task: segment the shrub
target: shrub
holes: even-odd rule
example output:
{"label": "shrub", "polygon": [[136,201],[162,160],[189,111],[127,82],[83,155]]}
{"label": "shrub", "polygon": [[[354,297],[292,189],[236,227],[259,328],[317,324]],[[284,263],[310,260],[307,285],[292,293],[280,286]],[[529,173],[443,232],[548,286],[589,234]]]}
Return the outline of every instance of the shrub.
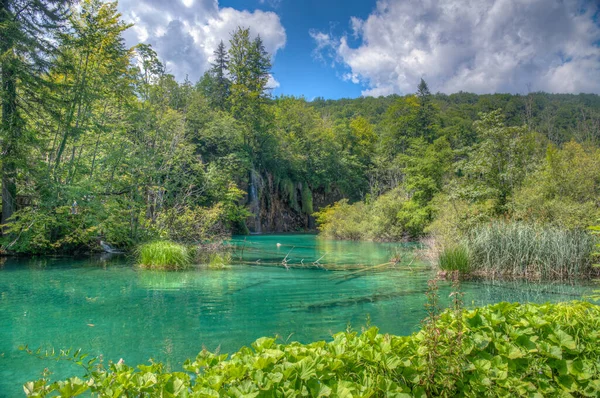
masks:
{"label": "shrub", "polygon": [[137,251],[138,264],[143,268],[150,269],[173,270],[178,270],[186,268],[191,264],[191,256],[188,248],[184,245],[169,241],[154,241],[140,246]]}
{"label": "shrub", "polygon": [[210,259],[208,265],[209,268],[215,269],[219,269],[224,268],[229,265],[232,261],[232,254],[229,252],[215,252],[210,255]]}
{"label": "shrub", "polygon": [[560,228],[515,222],[496,222],[474,228],[468,235],[467,244],[470,253],[471,267],[474,272],[491,275],[530,276],[548,279],[557,278],[565,278],[588,275],[593,272],[592,261],[592,254],[594,246],[594,239],[587,231],[559,229]]}
{"label": "shrub", "polygon": [[[349,331],[335,334],[330,342],[320,341],[305,345],[298,343],[278,344],[274,338],[262,338],[253,343],[251,348],[245,347],[230,357],[203,351],[193,360],[186,361],[181,372],[167,372],[162,364],[154,362],[134,368],[121,363],[103,364],[95,359],[89,360],[79,353],[63,352],[57,357],[80,364],[86,369],[83,379],[75,377],[52,383],[47,379],[25,383],[24,388],[28,396],[43,396],[54,392],[68,396],[89,392],[104,396],[179,396],[202,397],[237,396],[265,397],[280,396],[391,396],[401,397],[452,396],[474,397],[491,396],[600,396],[600,343],[600,307],[585,301],[559,304],[518,304],[502,303],[460,312],[449,310],[436,317],[436,328],[428,327],[410,336],[381,335],[375,327],[360,334]],[[435,346],[429,344],[428,330],[435,331]],[[457,355],[462,366],[453,366]]]}
{"label": "shrub", "polygon": [[442,270],[447,271],[458,271],[461,273],[469,273],[470,271],[469,253],[467,247],[463,245],[457,245],[457,246],[446,248],[440,253],[439,260],[439,266]]}
{"label": "shrub", "polygon": [[594,147],[573,142],[568,142],[560,149],[553,146],[548,147],[545,160],[539,170],[529,175],[524,182],[523,186],[515,193],[512,208],[515,217],[524,220],[548,224],[571,229],[577,228],[582,229],[587,227],[600,217],[600,209],[598,205],[598,198],[600,194],[600,149]]}
{"label": "shrub", "polygon": [[[413,218],[400,216],[405,214],[404,210],[409,202],[406,197],[406,193],[402,189],[397,188],[380,196],[373,200],[362,201],[351,204],[345,199],[323,209],[315,214],[320,231],[323,236],[334,239],[357,240],[390,241],[398,241],[408,234],[419,229],[419,226],[411,224]],[[417,209],[411,209],[412,214],[420,214]]]}

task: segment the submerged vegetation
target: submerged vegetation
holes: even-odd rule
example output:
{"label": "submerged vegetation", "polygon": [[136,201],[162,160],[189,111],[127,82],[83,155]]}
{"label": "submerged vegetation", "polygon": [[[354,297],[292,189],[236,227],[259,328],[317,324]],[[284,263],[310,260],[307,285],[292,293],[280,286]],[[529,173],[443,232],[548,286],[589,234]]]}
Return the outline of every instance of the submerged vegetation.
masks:
{"label": "submerged vegetation", "polygon": [[[454,396],[479,397],[484,395],[503,396],[598,396],[600,392],[600,371],[597,365],[600,358],[600,307],[586,302],[573,302],[560,304],[516,304],[502,303],[470,310],[453,309],[429,317],[421,331],[410,336],[379,334],[377,328],[369,328],[360,333],[349,331],[335,334],[330,342],[319,341],[305,345],[298,343],[281,344],[274,338],[262,338],[231,356],[203,351],[196,358],[185,363],[182,371],[171,371],[158,362],[132,367],[122,363],[103,363],[98,358],[90,360],[78,352],[63,352],[53,357],[81,364],[85,373],[82,378],[75,377],[62,381],[51,382],[46,378],[24,384],[27,396],[44,396],[55,393],[71,396],[90,391],[101,396],[188,396],[192,397],[221,396],[366,396],[392,394],[399,397]],[[36,355],[45,356],[39,350]]]}
{"label": "submerged vegetation", "polygon": [[163,270],[180,270],[189,267],[191,263],[192,257],[189,249],[184,245],[168,241],[155,241],[141,245],[137,250],[137,262],[139,266],[146,269]]}

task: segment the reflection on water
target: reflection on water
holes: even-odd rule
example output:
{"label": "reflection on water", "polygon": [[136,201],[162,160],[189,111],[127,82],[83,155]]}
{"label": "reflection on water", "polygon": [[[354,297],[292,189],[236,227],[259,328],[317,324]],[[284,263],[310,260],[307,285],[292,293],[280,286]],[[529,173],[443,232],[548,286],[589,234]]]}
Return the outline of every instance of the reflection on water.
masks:
{"label": "reflection on water", "polygon": [[[143,363],[151,357],[164,361],[176,371],[185,358],[193,356],[204,347],[230,352],[250,343],[259,337],[277,335],[304,342],[327,338],[334,332],[345,329],[349,324],[358,329],[368,318],[384,332],[408,334],[416,330],[424,314],[424,294],[431,271],[419,268],[414,271],[398,268],[375,273],[367,272],[348,277],[351,272],[236,264],[225,270],[196,269],[184,272],[143,271],[132,267],[127,257],[119,256],[107,259],[7,259],[0,271],[0,396],[13,396],[21,393],[20,383],[39,376],[44,367],[49,367],[59,377],[74,372],[70,364],[40,361],[16,350],[20,344],[60,348],[77,347],[91,354],[114,360],[122,358],[129,364]],[[309,235],[266,235],[235,239],[235,244],[244,246],[243,261],[257,260],[279,262],[287,255],[291,264],[312,261],[326,254],[321,262],[340,265],[357,264],[374,265],[386,262],[401,249],[408,259],[413,246],[403,245],[324,241]],[[591,291],[592,287],[564,284],[485,281],[470,281],[463,284],[466,305],[481,305],[501,301],[541,302],[577,299]],[[439,291],[443,302],[448,300],[450,286],[443,283]]]}
{"label": "reflection on water", "polygon": [[388,262],[400,253],[404,253],[403,259],[409,261],[414,259],[412,252],[418,245],[413,243],[379,243],[331,240],[318,238],[313,235],[259,235],[248,237],[237,237],[232,241],[236,249],[234,258],[250,263],[269,264],[280,264],[285,257],[288,265],[302,266],[311,264],[318,260],[320,264],[335,268],[342,268],[346,266],[359,265],[372,266]]}

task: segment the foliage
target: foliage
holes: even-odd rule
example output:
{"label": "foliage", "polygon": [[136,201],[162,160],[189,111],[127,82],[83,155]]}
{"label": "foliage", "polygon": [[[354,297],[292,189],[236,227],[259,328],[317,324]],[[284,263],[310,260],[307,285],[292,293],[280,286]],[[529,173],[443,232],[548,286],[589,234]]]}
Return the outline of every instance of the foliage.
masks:
{"label": "foliage", "polygon": [[[17,208],[17,196],[18,190],[17,181],[19,169],[26,167],[28,143],[34,140],[35,133],[25,121],[32,102],[41,102],[47,110],[52,99],[47,95],[45,87],[47,84],[41,76],[48,68],[48,58],[58,54],[56,42],[59,31],[65,27],[69,14],[70,1],[60,0],[40,0],[32,2],[23,0],[2,1],[0,9],[0,75],[1,82],[0,89],[1,114],[0,119],[0,151],[2,155],[0,165],[1,205],[0,225],[7,225]],[[7,232],[0,230],[2,234]]]}
{"label": "foliage", "polygon": [[168,72],[151,46],[142,43],[128,49],[123,36],[131,26],[123,21],[115,2],[84,0],[69,8],[71,1],[34,1],[10,0],[0,13],[2,100],[3,114],[0,135],[2,202],[2,251],[25,253],[71,253],[95,250],[100,239],[124,249],[161,237],[184,242],[198,242],[232,232],[310,229],[313,225],[310,215],[326,208],[331,227],[321,222],[323,233],[342,238],[384,240],[415,238],[440,230],[464,233],[489,218],[509,218],[575,229],[585,228],[599,216],[598,122],[600,118],[600,98],[596,95],[554,95],[542,93],[519,95],[432,94],[423,80],[412,95],[332,100],[285,97],[272,98],[268,85],[272,60],[259,36],[253,37],[248,28],[238,27],[227,37],[219,38],[211,68],[198,82],[178,81]]}
{"label": "foliage", "polygon": [[[599,236],[600,234],[600,225],[597,225],[589,227],[589,229],[594,236]],[[600,258],[600,243],[596,243],[596,250],[593,254],[597,259]],[[600,267],[600,264],[595,264],[596,267]]]}
{"label": "foliage", "polygon": [[458,271],[462,274],[467,274],[471,272],[469,253],[468,248],[464,245],[456,245],[453,247],[447,247],[440,253],[439,258],[439,266],[441,270],[448,271]]}
{"label": "foliage", "polygon": [[146,243],[137,248],[137,263],[140,267],[148,269],[169,270],[180,270],[188,267],[191,262],[191,254],[188,248],[184,245],[168,241],[155,241]]}
{"label": "foliage", "polygon": [[458,164],[459,172],[465,176],[462,180],[461,195],[471,200],[493,200],[496,214],[503,214],[507,209],[507,203],[511,200],[515,187],[519,187],[528,173],[535,167],[536,151],[538,150],[535,135],[530,133],[526,127],[505,127],[504,115],[498,110],[490,113],[481,115],[481,120],[475,122],[475,130],[481,138],[480,142],[471,149],[468,159]]}
{"label": "foliage", "polygon": [[44,396],[55,393],[70,397],[89,391],[99,396],[188,396],[193,397],[244,396],[376,396],[393,395],[398,397],[455,396],[473,397],[490,396],[596,396],[600,393],[600,371],[597,364],[600,359],[600,307],[586,302],[572,302],[560,304],[514,304],[504,303],[463,311],[450,310],[437,315],[419,332],[407,337],[380,334],[374,326],[360,334],[350,331],[335,334],[330,342],[321,341],[305,345],[295,342],[280,345],[274,338],[263,338],[230,356],[203,351],[193,360],[187,361],[180,372],[168,372],[162,364],[154,362],[134,368],[120,362],[104,364],[97,359],[89,359],[79,352],[43,353],[39,350],[33,354],[77,363],[86,370],[82,378],[75,377],[51,383],[47,377],[24,384],[27,396]]}
{"label": "foliage", "polygon": [[470,230],[482,224],[487,223],[494,218],[494,204],[490,201],[473,202],[447,194],[441,194],[436,196],[432,202],[433,221],[426,227],[425,232],[434,238],[437,245],[442,247],[452,246],[462,239]]}
{"label": "foliage", "polygon": [[499,275],[522,276],[548,279],[569,278],[587,276],[593,272],[592,263],[592,253],[594,245],[594,238],[584,230],[567,230],[515,222],[494,222],[474,229],[469,233],[466,244],[469,252],[471,268],[473,272],[489,275]]}
{"label": "foliage", "polygon": [[214,269],[219,269],[224,268],[232,262],[232,254],[229,252],[224,252],[220,253],[216,252],[210,255],[210,260],[207,267]]}
{"label": "foliage", "polygon": [[569,228],[583,229],[592,224],[600,217],[600,208],[597,201],[600,196],[600,149],[588,145],[584,145],[574,142],[568,142],[560,149],[553,145],[549,146],[546,152],[546,156],[539,170],[529,175],[525,180],[522,188],[517,191],[513,206],[514,216],[519,219]]}
{"label": "foliage", "polygon": [[400,189],[396,189],[385,194],[370,202],[360,202],[350,205],[347,200],[340,201],[331,206],[326,207],[314,214],[319,225],[319,229],[324,236],[337,239],[362,240],[391,241],[400,240],[404,234],[408,234],[411,224],[403,225],[398,216],[408,203],[405,193]]}

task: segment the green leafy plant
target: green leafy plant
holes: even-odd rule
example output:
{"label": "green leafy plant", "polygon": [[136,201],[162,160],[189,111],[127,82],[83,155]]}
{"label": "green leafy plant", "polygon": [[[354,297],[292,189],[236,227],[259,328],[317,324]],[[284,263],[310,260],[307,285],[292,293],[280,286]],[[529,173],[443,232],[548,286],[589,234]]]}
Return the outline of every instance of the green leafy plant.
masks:
{"label": "green leafy plant", "polygon": [[195,359],[186,361],[181,372],[168,372],[162,364],[154,362],[134,368],[123,363],[103,363],[97,359],[88,359],[78,352],[29,352],[37,356],[71,361],[83,366],[84,376],[53,382],[46,376],[39,380],[26,383],[24,387],[26,395],[39,397],[58,394],[73,396],[84,393],[106,396],[270,397],[275,396],[393,396],[402,397],[451,396],[475,397],[488,396],[582,396],[597,397],[600,393],[600,343],[600,307],[588,302],[572,302],[557,304],[535,304],[503,303],[463,311],[460,305],[434,316],[422,330],[410,336],[381,335],[375,326],[360,333],[349,331],[334,334],[330,342],[320,341],[304,345],[297,342],[282,345],[274,338],[262,338],[230,356],[202,351]]}
{"label": "green leafy plant", "polygon": [[167,241],[154,241],[140,246],[137,250],[137,257],[138,265],[143,268],[150,269],[173,270],[179,270],[187,268],[191,262],[191,257],[190,252],[186,246],[178,243]]}

